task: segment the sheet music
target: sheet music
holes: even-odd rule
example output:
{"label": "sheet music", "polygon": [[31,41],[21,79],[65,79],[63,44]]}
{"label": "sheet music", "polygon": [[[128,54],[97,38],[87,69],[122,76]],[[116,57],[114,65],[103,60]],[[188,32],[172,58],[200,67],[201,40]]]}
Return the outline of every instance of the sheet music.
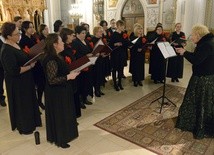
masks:
{"label": "sheet music", "polygon": [[158,46],[161,51],[161,52],[165,59],[171,57],[176,56],[176,53],[173,48],[170,44],[169,42],[161,42],[157,43]]}
{"label": "sheet music", "polygon": [[169,55],[169,57],[171,57],[176,56],[176,52],[175,52],[173,47],[168,43],[170,42],[164,42],[164,44]]}

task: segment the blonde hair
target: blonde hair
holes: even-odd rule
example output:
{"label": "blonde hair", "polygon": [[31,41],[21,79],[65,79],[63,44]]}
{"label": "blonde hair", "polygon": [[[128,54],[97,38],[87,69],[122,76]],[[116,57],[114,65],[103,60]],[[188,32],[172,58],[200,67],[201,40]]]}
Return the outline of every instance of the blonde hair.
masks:
{"label": "blonde hair", "polygon": [[133,27],[134,28],[138,26],[143,26],[141,24],[137,23],[135,23]]}
{"label": "blonde hair", "polygon": [[198,34],[201,38],[202,37],[209,33],[210,33],[208,29],[208,27],[205,27],[207,26],[200,24],[196,24],[198,25],[194,25],[192,29],[192,33]]}
{"label": "blonde hair", "polygon": [[137,23],[134,27],[134,35],[137,36],[138,36],[138,30],[141,29],[143,30],[143,26],[142,25]]}
{"label": "blonde hair", "polygon": [[103,29],[102,26],[95,26],[93,30],[93,34],[96,35],[96,33],[100,30],[98,29]]}

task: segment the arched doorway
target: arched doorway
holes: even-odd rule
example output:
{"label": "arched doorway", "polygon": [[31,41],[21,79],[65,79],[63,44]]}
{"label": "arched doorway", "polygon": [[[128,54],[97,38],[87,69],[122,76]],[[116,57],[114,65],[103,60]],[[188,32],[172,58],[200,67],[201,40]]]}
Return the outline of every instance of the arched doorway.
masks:
{"label": "arched doorway", "polygon": [[133,30],[133,25],[136,23],[142,24],[144,27],[144,12],[143,7],[140,1],[138,0],[127,0],[127,1],[124,6],[122,10],[122,20],[124,20],[126,24],[126,29],[128,32],[129,35]]}

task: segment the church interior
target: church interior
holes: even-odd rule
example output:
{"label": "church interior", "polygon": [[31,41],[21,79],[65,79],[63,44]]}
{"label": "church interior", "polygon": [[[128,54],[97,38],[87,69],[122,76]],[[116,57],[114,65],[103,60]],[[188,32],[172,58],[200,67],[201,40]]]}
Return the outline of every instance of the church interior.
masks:
{"label": "church interior", "polygon": [[[57,20],[63,21],[63,26],[73,29],[78,25],[82,23],[86,23],[90,26],[89,31],[93,34],[93,28],[99,24],[101,20],[105,20],[109,23],[111,19],[122,19],[125,23],[125,28],[129,34],[133,31],[133,25],[136,23],[143,25],[144,34],[155,29],[157,23],[162,23],[164,33],[169,36],[174,30],[176,23],[181,23],[182,27],[182,31],[186,33],[187,42],[186,49],[190,51],[194,51],[195,45],[191,42],[190,37],[192,26],[199,23],[207,26],[210,31],[214,33],[214,0],[54,0],[0,0],[0,26],[5,22],[12,21],[15,16],[21,16],[23,20],[27,20],[32,21],[37,32],[40,24],[44,23],[48,26],[50,33],[54,33],[53,23]],[[129,60],[128,65],[124,70],[125,79],[123,79],[124,90],[117,92],[112,88],[112,78],[108,76],[106,85],[103,89],[105,96],[100,98],[94,97],[88,99],[94,103],[81,110],[82,116],[77,119],[78,124],[79,137],[69,143],[72,146],[68,149],[63,149],[56,147],[52,144],[48,143],[46,139],[45,120],[45,111],[40,109],[43,126],[36,129],[40,134],[40,144],[36,146],[34,135],[20,135],[17,130],[11,131],[8,106],[4,107],[0,106],[0,155],[21,155],[25,154],[32,155],[118,155],[154,155],[159,154],[182,155],[182,146],[178,146],[176,149],[160,153],[137,145],[97,127],[93,125],[109,116],[162,86],[162,84],[155,84],[150,80],[149,67],[148,61],[145,64],[145,79],[142,87],[134,87],[131,80],[131,75],[129,72]],[[180,81],[172,83],[170,78],[166,78],[166,83],[172,85],[186,88],[192,73],[191,64],[185,59],[183,77]],[[149,51],[147,51],[146,59],[149,59]],[[205,154],[212,155],[214,154]]]}

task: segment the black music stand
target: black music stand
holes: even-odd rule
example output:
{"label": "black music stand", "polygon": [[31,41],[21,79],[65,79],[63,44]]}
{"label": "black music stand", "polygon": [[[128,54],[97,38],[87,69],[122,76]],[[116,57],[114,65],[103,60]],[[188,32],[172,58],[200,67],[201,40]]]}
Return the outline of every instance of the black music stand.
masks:
{"label": "black music stand", "polygon": [[[169,98],[167,98],[165,94],[166,84],[167,69],[168,67],[168,58],[176,56],[176,54],[172,46],[167,42],[160,42],[158,43],[157,43],[159,48],[165,59],[165,63],[164,76],[163,91],[162,97],[161,95],[159,98],[158,98],[154,100],[150,103],[150,105],[155,102],[159,100],[160,99],[162,99],[160,110],[160,114],[162,111],[163,106],[167,104],[168,106],[168,103],[170,103],[176,107],[176,103],[175,105]],[[165,98],[168,102],[164,102],[164,100]]]}

